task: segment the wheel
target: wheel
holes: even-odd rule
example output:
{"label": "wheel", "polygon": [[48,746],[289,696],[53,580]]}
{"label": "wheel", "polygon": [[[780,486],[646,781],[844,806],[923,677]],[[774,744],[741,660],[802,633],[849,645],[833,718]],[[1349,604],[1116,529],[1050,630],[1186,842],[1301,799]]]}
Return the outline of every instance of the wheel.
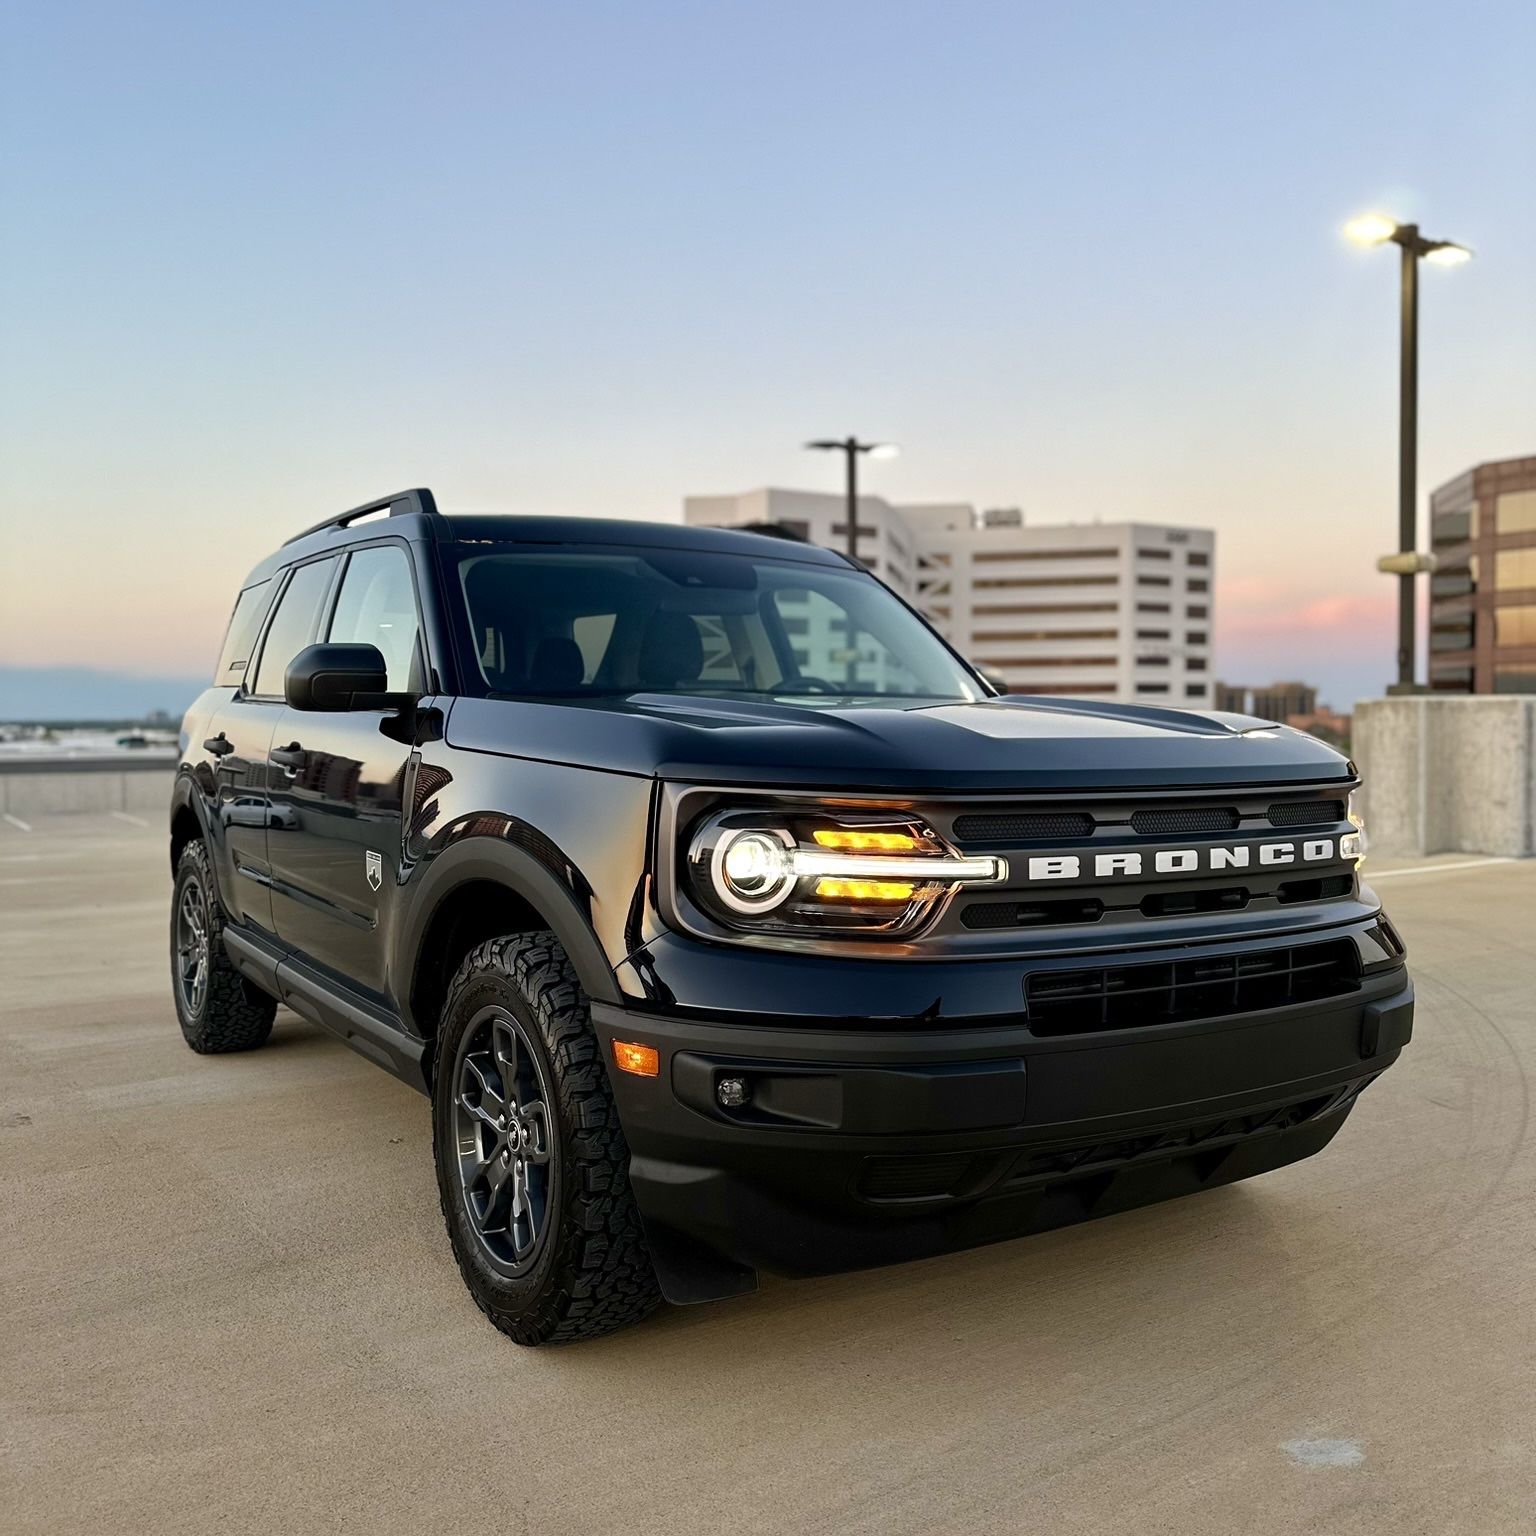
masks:
{"label": "wheel", "polygon": [[434,1146],[441,1205],[455,1258],[472,1296],[496,1327],[523,1345],[591,1338],[643,1319],[661,1299],[628,1177],[629,1155],[584,995],[566,955],[552,934],[541,932],[490,940],[467,956],[449,987],[442,1014],[434,1089]]}
{"label": "wheel", "polygon": [[263,1044],[270,1034],[277,1001],[244,978],[232,965],[220,939],[223,923],[215,894],[212,872],[205,844],[200,839],[189,842],[179,857],[174,885],[170,932],[170,954],[174,998],[182,1032],[189,1046],[198,1053],[209,1054],[249,1050]]}

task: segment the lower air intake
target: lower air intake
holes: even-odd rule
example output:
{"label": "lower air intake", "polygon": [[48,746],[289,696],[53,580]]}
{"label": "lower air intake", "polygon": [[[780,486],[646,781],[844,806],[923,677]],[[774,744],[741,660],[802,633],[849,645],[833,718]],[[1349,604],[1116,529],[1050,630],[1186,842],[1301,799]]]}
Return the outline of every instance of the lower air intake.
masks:
{"label": "lower air intake", "polygon": [[1161,963],[1030,974],[1025,985],[1027,1018],[1033,1034],[1049,1036],[1133,1028],[1250,1012],[1352,993],[1359,985],[1359,961],[1352,941],[1336,941]]}

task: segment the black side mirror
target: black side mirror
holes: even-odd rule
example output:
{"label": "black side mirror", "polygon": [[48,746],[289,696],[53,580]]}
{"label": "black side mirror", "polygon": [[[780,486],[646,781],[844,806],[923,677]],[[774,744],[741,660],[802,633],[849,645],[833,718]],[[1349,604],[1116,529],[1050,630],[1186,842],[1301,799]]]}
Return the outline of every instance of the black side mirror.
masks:
{"label": "black side mirror", "polygon": [[990,668],[973,664],[982,678],[992,689],[997,696],[1003,696],[1010,693],[1010,686],[1006,678],[999,672]]}
{"label": "black side mirror", "polygon": [[313,644],[297,653],[285,673],[285,699],[290,708],[303,711],[344,711],[382,707],[388,681],[386,664],[380,650],[375,645],[355,643]]}

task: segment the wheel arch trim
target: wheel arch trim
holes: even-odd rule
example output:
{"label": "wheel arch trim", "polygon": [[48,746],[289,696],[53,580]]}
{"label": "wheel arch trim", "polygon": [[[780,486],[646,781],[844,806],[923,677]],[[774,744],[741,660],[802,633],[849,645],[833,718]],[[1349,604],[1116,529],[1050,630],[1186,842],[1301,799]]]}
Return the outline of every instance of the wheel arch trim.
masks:
{"label": "wheel arch trim", "polygon": [[[197,823],[200,836],[207,842],[209,835],[207,812],[202,795],[192,772],[183,767],[178,770],[173,785],[169,810],[168,829],[172,834],[172,848],[175,849],[174,834],[175,826],[184,811],[189,811]],[[175,856],[173,851],[172,866],[174,874]]]}
{"label": "wheel arch trim", "polygon": [[452,843],[427,864],[403,917],[397,948],[403,967],[398,992],[412,1031],[423,1035],[423,1022],[414,1017],[411,1000],[423,960],[425,942],[435,915],[455,890],[474,882],[488,882],[502,886],[527,903],[543,919],[564,948],[589,999],[617,1004],[621,998],[615,975],[590,919],[570,887],[534,854],[488,835],[474,835]]}

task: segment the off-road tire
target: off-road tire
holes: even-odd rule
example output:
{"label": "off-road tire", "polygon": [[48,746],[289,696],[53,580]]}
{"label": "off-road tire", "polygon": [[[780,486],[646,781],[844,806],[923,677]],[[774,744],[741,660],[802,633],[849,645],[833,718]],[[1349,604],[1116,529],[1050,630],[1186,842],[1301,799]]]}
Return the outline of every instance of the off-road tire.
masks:
{"label": "off-road tire", "polygon": [[[628,1176],[629,1153],[584,994],[564,950],[551,932],[543,931],[492,939],[469,953],[450,984],[441,1014],[433,1097],[434,1149],[442,1211],[458,1267],[473,1298],[492,1323],[519,1344],[533,1345],[593,1338],[639,1321],[656,1308],[661,1298]],[[522,1024],[523,1048],[532,1050],[550,1098],[545,1108],[550,1154],[543,1236],[525,1274],[509,1275],[498,1270],[470,1219],[460,1161],[461,1068],[471,1028],[498,1009]]]}
{"label": "off-road tire", "polygon": [[[243,977],[231,964],[222,942],[223,919],[217,899],[211,864],[204,841],[195,838],[184,847],[177,862],[170,922],[170,950],[172,990],[183,1036],[191,1049],[203,1055],[251,1050],[263,1044],[271,1033],[277,1001]],[[188,901],[201,913],[206,932],[205,977],[200,992],[188,985],[180,971],[183,961],[178,924]]]}

